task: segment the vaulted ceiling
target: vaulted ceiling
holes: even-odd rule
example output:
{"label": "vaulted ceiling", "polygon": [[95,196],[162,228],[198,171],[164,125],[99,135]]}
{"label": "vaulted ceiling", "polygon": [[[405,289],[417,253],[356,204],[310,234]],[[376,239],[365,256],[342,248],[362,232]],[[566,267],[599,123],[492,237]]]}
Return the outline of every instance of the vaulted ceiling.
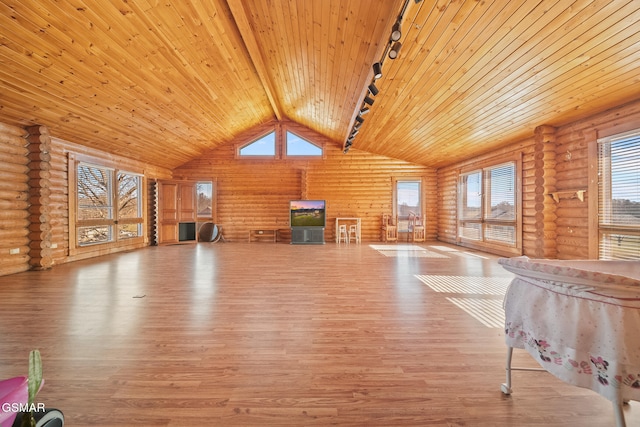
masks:
{"label": "vaulted ceiling", "polygon": [[[227,144],[244,131],[274,120],[291,120],[315,130],[341,149],[350,134],[372,76],[372,65],[383,58],[383,76],[375,82],[379,91],[351,148],[437,167],[492,150],[531,135],[538,124],[560,125],[640,97],[640,2],[624,0],[521,0],[421,0],[233,0],[162,1],[158,0],[0,0],[0,121],[18,125],[42,124],[48,126],[53,136],[171,169],[221,144]],[[394,23],[402,12],[400,56],[393,60],[384,55]]]}

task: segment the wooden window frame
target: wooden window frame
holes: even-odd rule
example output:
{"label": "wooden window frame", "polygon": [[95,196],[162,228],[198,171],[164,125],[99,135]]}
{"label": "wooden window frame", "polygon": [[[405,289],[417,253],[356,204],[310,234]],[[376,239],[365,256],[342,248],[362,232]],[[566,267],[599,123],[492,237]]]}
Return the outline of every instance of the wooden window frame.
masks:
{"label": "wooden window frame", "polygon": [[[506,256],[517,256],[522,255],[522,159],[521,152],[492,158],[466,166],[458,171],[457,183],[456,185],[457,191],[456,202],[457,206],[456,225],[456,243],[462,246]],[[515,167],[514,187],[515,197],[515,219],[510,221],[491,219],[485,218],[485,190],[487,183],[484,171],[507,163],[513,163]],[[475,171],[482,171],[482,199],[481,207],[482,217],[478,220],[467,220],[461,218],[461,200],[462,194],[461,181],[461,177]],[[474,222],[481,223],[484,235],[485,224],[500,225],[515,225],[515,241],[513,244],[501,243],[498,241],[477,240],[467,239],[461,236],[460,229],[463,222]]]}
{"label": "wooden window frame", "polygon": [[[147,229],[147,199],[146,190],[147,182],[143,172],[129,169],[119,169],[117,162],[80,154],[68,153],[68,174],[69,232],[69,256],[79,255],[94,256],[115,252],[123,248],[142,247],[148,242]],[[138,195],[141,199],[140,203],[141,217],[133,218],[118,218],[117,189],[113,189],[112,196],[113,200],[112,205],[114,210],[113,219],[107,220],[83,221],[78,219],[78,169],[79,165],[87,165],[113,170],[113,181],[115,182],[118,173],[125,173],[140,177]],[[78,244],[78,227],[89,225],[106,225],[114,227],[114,238],[107,242],[82,245]],[[140,224],[141,235],[125,239],[119,238],[117,227],[121,224]]]}

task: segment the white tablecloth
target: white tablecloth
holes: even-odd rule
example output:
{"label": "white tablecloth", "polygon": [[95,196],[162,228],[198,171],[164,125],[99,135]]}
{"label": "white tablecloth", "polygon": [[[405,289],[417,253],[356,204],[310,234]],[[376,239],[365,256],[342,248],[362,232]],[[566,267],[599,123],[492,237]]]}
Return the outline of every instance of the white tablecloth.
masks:
{"label": "white tablecloth", "polygon": [[505,296],[505,338],[507,346],[526,349],[543,368],[565,382],[593,390],[614,402],[625,400],[640,400],[640,261],[570,261],[532,260],[526,257],[499,259],[503,267],[516,274]]}

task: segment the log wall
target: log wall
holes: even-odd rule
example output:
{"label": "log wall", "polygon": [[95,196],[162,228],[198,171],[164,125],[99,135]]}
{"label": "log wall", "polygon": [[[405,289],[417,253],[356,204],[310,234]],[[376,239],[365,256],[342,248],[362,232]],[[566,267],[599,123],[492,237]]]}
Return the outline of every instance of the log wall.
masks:
{"label": "log wall", "polygon": [[29,237],[29,167],[27,131],[21,128],[0,123],[0,275],[5,275],[25,271],[30,268],[29,261],[30,242]]}
{"label": "log wall", "polygon": [[[556,135],[556,186],[558,192],[568,192],[566,197],[561,197],[557,205],[557,258],[562,259],[596,259],[598,255],[597,210],[597,138],[604,137],[640,128],[640,100],[558,128]],[[584,201],[571,196],[572,190],[586,190]]]}
{"label": "log wall", "polygon": [[286,230],[289,226],[288,209],[290,199],[324,199],[327,203],[327,226],[325,230],[325,241],[330,242],[335,241],[335,217],[360,217],[362,221],[362,241],[378,242],[381,238],[381,215],[392,213],[394,178],[422,178],[428,239],[435,239],[437,206],[435,170],[406,162],[366,153],[353,149],[344,155],[342,150],[311,130],[292,123],[276,125],[282,135],[288,129],[307,140],[324,146],[325,157],[314,159],[288,159],[281,155],[282,138],[277,138],[278,155],[276,159],[236,159],[235,152],[237,146],[254,140],[275,125],[269,124],[242,135],[235,143],[222,146],[174,170],[174,179],[196,179],[211,178],[216,182],[217,204],[217,222],[222,226],[224,238],[231,241],[247,241],[249,230],[264,227],[284,229],[283,239],[291,238]]}
{"label": "log wall", "polygon": [[[437,239],[456,244],[457,178],[459,169],[463,166],[511,151],[522,153],[522,212],[522,242],[523,254],[528,256],[564,259],[597,259],[598,234],[597,229],[597,138],[604,137],[640,128],[640,100],[557,128],[541,124],[530,138],[505,149],[461,163],[438,169],[438,194]],[[574,195],[577,190],[585,191],[583,201]],[[560,193],[558,203],[551,196],[552,192]]]}
{"label": "log wall", "polygon": [[[225,237],[233,241],[246,241],[249,229],[264,227],[288,228],[288,201],[295,198],[326,199],[328,206],[326,241],[333,241],[335,216],[361,217],[363,241],[379,241],[381,215],[392,211],[394,179],[423,177],[427,238],[456,244],[457,196],[457,179],[460,168],[467,164],[500,155],[517,152],[522,154],[522,254],[534,257],[540,255],[562,259],[597,258],[597,138],[640,128],[640,100],[564,126],[552,128],[542,124],[537,134],[502,150],[442,168],[437,171],[423,166],[367,153],[353,149],[345,156],[340,149],[313,132],[294,123],[276,124],[281,133],[289,129],[313,142],[324,145],[326,156],[321,159],[293,159],[282,156],[281,147],[276,159],[236,159],[234,143],[222,146],[172,171],[88,148],[49,136],[45,128],[37,127],[27,129],[0,123],[0,276],[36,268],[41,268],[83,258],[69,255],[69,153],[88,155],[143,171],[148,184],[147,227],[149,239],[145,244],[153,243],[155,212],[153,182],[157,179],[214,179],[217,197],[217,222],[223,226]],[[551,205],[549,193],[554,190],[560,193],[584,189],[586,198],[562,197]],[[248,143],[273,123],[238,137],[237,144]],[[92,255],[101,255],[118,249],[110,249]],[[546,130],[553,130],[552,138]]]}
{"label": "log wall", "polygon": [[[26,128],[0,123],[0,276],[35,269],[46,269],[55,265],[82,258],[87,256],[69,256],[69,206],[68,155],[71,152],[89,155],[116,163],[122,167],[129,167],[144,171],[145,177],[151,179],[172,177],[169,170],[145,164],[118,156],[87,149],[80,145],[53,138],[45,126],[33,126]],[[123,250],[111,248],[96,255]]]}

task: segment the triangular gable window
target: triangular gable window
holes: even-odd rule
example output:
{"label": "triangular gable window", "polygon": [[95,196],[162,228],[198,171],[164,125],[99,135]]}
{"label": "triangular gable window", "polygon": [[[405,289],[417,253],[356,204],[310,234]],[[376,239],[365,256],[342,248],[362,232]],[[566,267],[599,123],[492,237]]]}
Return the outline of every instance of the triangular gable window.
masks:
{"label": "triangular gable window", "polygon": [[240,156],[275,156],[275,132],[272,132],[240,148],[239,152]]}
{"label": "triangular gable window", "polygon": [[286,152],[287,156],[322,156],[323,154],[322,148],[298,136],[291,132],[287,131],[286,138]]}

